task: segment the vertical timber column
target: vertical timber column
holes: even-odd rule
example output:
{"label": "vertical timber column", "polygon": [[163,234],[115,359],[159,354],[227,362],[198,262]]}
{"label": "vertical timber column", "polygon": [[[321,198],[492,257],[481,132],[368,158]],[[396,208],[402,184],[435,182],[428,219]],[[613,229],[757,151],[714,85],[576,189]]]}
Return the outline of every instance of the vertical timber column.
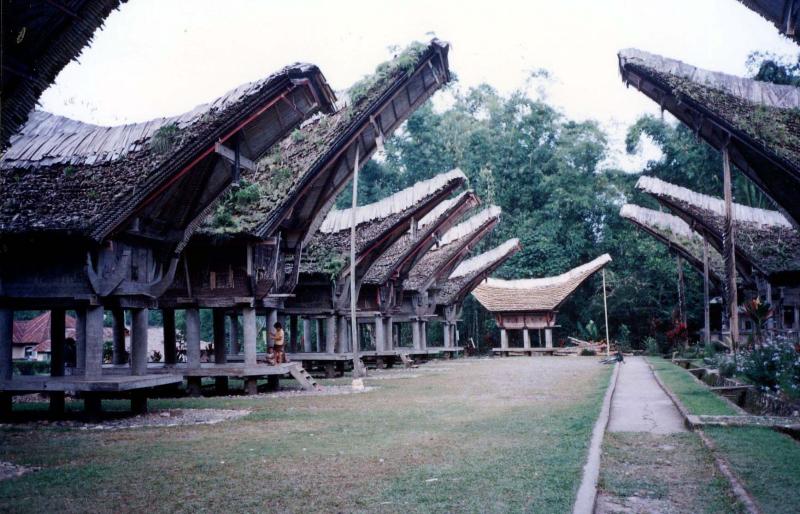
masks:
{"label": "vertical timber column", "polygon": [[175,313],[173,309],[162,309],[164,343],[164,361],[166,365],[172,365],[176,364],[177,360],[176,335],[175,326]]}
{"label": "vertical timber column", "polygon": [[444,321],[443,324],[443,346],[448,349],[451,345],[450,336],[450,324],[448,321]]}
{"label": "vertical timber column", "polygon": [[131,309],[132,324],[131,327],[131,375],[143,375],[147,374],[148,353],[148,324],[149,310],[145,308]]}
{"label": "vertical timber column", "polygon": [[526,327],[523,330],[523,348],[527,349],[531,348],[529,331]]}
{"label": "vertical timber column", "polygon": [[453,347],[459,347],[459,332],[457,322],[453,322],[451,326],[451,330],[452,334],[451,339],[453,343]]}
{"label": "vertical timber column", "polygon": [[312,343],[311,324],[311,320],[305,316],[302,320],[303,347],[303,351],[308,353],[312,352]]}
{"label": "vertical timber column", "polygon": [[418,320],[412,320],[411,322],[412,334],[412,338],[413,348],[417,350],[422,350],[421,327],[421,322]]}
{"label": "vertical timber column", "polygon": [[709,260],[708,241],[706,235],[703,233],[703,282],[704,304],[704,327],[703,331],[705,344],[710,344],[710,305],[709,282]]}
{"label": "vertical timber column", "polygon": [[103,352],[103,347],[104,339],[103,335],[104,315],[104,310],[102,306],[89,306],[86,310],[86,319],[85,328],[86,332],[85,343],[85,363],[84,374],[87,379],[94,379],[99,378],[102,374]]}
{"label": "vertical timber column", "polygon": [[553,348],[552,332],[552,328],[545,328],[545,347],[548,348]]}
{"label": "vertical timber column", "polygon": [[225,334],[225,312],[221,309],[213,309],[212,317],[213,319],[213,333],[214,355],[216,364],[222,364],[227,363],[227,344]]}
{"label": "vertical timber column", "polygon": [[383,347],[385,351],[392,351],[395,345],[394,342],[394,327],[392,318],[393,317],[389,316],[384,319],[384,340]]}
{"label": "vertical timber column", "polygon": [[76,315],[76,332],[75,337],[76,349],[76,359],[75,368],[73,371],[73,375],[83,375],[85,370],[86,340],[86,310],[82,306],[75,309]]}
{"label": "vertical timber column", "polygon": [[330,316],[325,319],[326,326],[325,327],[325,353],[334,353],[336,348],[336,337],[337,325],[335,316]]}
{"label": "vertical timber column", "polygon": [[122,365],[128,363],[125,354],[125,333],[124,310],[120,308],[115,308],[111,310],[112,318],[112,331],[113,335],[112,358],[112,363],[115,365]]}
{"label": "vertical timber column", "polygon": [[229,327],[230,347],[230,351],[231,355],[238,355],[241,351],[239,341],[239,328],[238,313],[235,311],[229,315]]}
{"label": "vertical timber column", "polygon": [[723,179],[725,214],[723,237],[723,245],[727,287],[728,291],[729,325],[733,351],[737,352],[739,336],[738,309],[735,256],[735,234],[733,222],[732,199],[732,184],[728,146],[724,145],[722,150],[723,166]]}
{"label": "vertical timber column", "polygon": [[[677,279],[678,283],[679,321],[685,326],[687,326],[686,296],[683,269],[683,258],[679,255],[676,256]],[[687,331],[687,337],[684,341],[684,347],[687,348],[689,343],[688,338],[688,329]]]}
{"label": "vertical timber column", "polygon": [[297,315],[289,315],[290,322],[289,347],[289,352],[296,352],[298,349],[298,320]]}
{"label": "vertical timber column", "polygon": [[[63,377],[65,366],[65,309],[52,309],[50,312],[50,328],[51,350],[50,373],[51,377]],[[49,393],[49,410],[51,414],[58,415],[63,414],[65,405],[65,396],[63,391],[53,391]]]}
{"label": "vertical timber column", "polygon": [[[0,380],[11,380],[13,371],[12,355],[13,329],[13,310],[6,308],[0,308]],[[12,395],[0,391],[0,416],[6,416],[11,414],[12,408]]]}
{"label": "vertical timber column", "polygon": [[186,323],[185,338],[187,362],[187,367],[193,369],[200,368],[200,320],[198,308],[187,308],[185,311],[185,319]]}
{"label": "vertical timber column", "polygon": [[256,317],[255,309],[251,307],[244,307],[242,310],[244,349],[244,358],[245,366],[256,366],[256,340],[257,336]]}
{"label": "vertical timber column", "polygon": [[[273,330],[274,324],[278,322],[278,313],[277,309],[269,309],[267,315],[267,333]],[[268,347],[273,347],[273,341],[269,337],[267,343]]]}
{"label": "vertical timber column", "polygon": [[385,347],[386,337],[384,331],[385,326],[383,317],[379,313],[375,317],[374,335],[375,351],[384,351]]}
{"label": "vertical timber column", "polygon": [[315,339],[316,351],[321,352],[325,351],[324,348],[322,326],[322,320],[318,318],[314,318]]}
{"label": "vertical timber column", "polygon": [[[774,305],[772,295],[772,285],[767,278],[766,283],[766,300],[774,309]],[[767,319],[767,329],[771,332],[776,328],[775,321],[776,316],[782,317],[779,312]]]}
{"label": "vertical timber column", "polygon": [[349,345],[349,334],[347,318],[344,316],[339,316],[338,319],[337,352],[340,353],[347,353]]}
{"label": "vertical timber column", "polygon": [[508,336],[507,330],[505,328],[501,328],[501,348],[506,349],[509,347]]}
{"label": "vertical timber column", "polygon": [[421,334],[422,348],[423,350],[427,349],[427,322],[422,320],[420,330]]}

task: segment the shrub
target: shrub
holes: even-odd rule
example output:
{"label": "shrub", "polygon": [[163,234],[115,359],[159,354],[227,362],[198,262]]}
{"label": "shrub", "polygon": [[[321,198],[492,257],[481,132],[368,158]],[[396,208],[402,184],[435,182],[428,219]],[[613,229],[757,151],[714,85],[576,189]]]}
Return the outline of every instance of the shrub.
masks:
{"label": "shrub", "polygon": [[651,337],[647,337],[644,341],[645,352],[649,355],[653,356],[662,354],[658,343],[655,338]]}
{"label": "shrub", "polygon": [[35,375],[48,374],[50,370],[50,363],[46,361],[24,360],[15,360],[13,363],[15,369],[18,374],[28,376]]}
{"label": "shrub", "polygon": [[735,375],[737,367],[735,361],[731,355],[723,354],[719,354],[716,359],[716,366],[721,376],[728,378],[732,377]]}
{"label": "shrub", "polygon": [[775,392],[783,393],[792,398],[800,397],[800,357],[793,343],[784,337],[778,337],[774,339],[765,341],[763,345],[741,352],[737,372],[753,384]]}
{"label": "shrub", "polygon": [[596,354],[595,350],[588,348],[583,348],[580,353],[581,356],[595,356]]}
{"label": "shrub", "polygon": [[630,338],[630,330],[625,324],[621,324],[618,330],[617,341],[618,349],[623,352],[627,353],[631,351],[632,349]]}
{"label": "shrub", "polygon": [[150,360],[150,362],[152,362],[156,363],[161,362],[162,358],[162,354],[155,350],[151,353]]}

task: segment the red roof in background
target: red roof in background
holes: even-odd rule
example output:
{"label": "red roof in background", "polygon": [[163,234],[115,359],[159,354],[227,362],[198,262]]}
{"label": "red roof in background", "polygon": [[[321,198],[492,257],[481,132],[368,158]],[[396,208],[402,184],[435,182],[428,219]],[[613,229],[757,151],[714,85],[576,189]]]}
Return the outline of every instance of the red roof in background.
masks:
{"label": "red roof in background", "polygon": [[[40,352],[51,352],[50,326],[51,316],[51,311],[45,311],[44,313],[30,320],[18,321],[14,321],[13,328],[13,344],[18,345],[36,345],[35,351]],[[65,315],[65,337],[74,339],[76,335],[76,320],[73,316]],[[112,340],[112,329],[109,327],[104,327],[104,340]],[[129,331],[126,326],[125,334],[128,335]]]}

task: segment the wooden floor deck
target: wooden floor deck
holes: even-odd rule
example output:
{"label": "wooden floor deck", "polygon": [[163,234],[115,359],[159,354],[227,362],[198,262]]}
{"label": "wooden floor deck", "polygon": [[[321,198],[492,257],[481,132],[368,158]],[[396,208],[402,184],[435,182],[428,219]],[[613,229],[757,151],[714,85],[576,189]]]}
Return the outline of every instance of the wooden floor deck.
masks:
{"label": "wooden floor deck", "polygon": [[104,374],[103,376],[89,379],[79,376],[52,377],[48,376],[16,376],[11,380],[0,381],[0,392],[29,393],[56,391],[98,392],[119,392],[150,388],[165,385],[176,384],[182,382],[183,376],[172,374],[153,374],[133,376],[129,375],[116,375]]}
{"label": "wooden floor deck", "polygon": [[534,348],[492,348],[492,353],[499,354],[506,356],[515,355],[535,355],[539,354],[546,355],[554,355],[563,349],[559,348],[545,348],[538,347]]}

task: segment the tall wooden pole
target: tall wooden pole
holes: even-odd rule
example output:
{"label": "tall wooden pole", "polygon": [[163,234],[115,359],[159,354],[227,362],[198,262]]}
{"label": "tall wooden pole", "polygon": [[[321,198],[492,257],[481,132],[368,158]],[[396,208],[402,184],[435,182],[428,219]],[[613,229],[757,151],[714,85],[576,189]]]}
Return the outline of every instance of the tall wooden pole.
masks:
{"label": "tall wooden pole", "polygon": [[723,168],[723,178],[725,213],[724,240],[724,256],[726,272],[726,278],[728,293],[728,304],[730,321],[729,325],[733,352],[737,353],[739,336],[738,309],[735,258],[735,250],[732,199],[732,181],[728,146],[726,145],[722,148]]}
{"label": "tall wooden pole", "polygon": [[[685,285],[683,271],[683,260],[681,256],[677,254],[676,259],[677,275],[678,285],[679,307],[679,322],[686,326],[687,326],[686,300]],[[687,338],[684,339],[684,346],[688,348],[688,330],[687,332]]]}
{"label": "tall wooden pole", "polygon": [[607,308],[606,289],[605,270],[603,267],[602,271],[603,293],[604,307],[605,327],[607,346],[607,356],[610,355],[610,339],[609,334],[608,315]]}
{"label": "tall wooden pole", "polygon": [[355,255],[356,233],[356,217],[360,147],[357,143],[356,150],[352,194],[351,222],[350,253],[350,300],[351,322],[352,353],[353,359],[353,374],[354,378],[358,378],[362,376],[359,358],[358,323],[356,309],[356,281],[355,276],[356,270]]}
{"label": "tall wooden pole", "polygon": [[705,344],[710,344],[710,308],[709,301],[710,303],[709,294],[709,260],[708,241],[706,235],[703,233],[703,277],[704,281],[703,285],[704,299],[704,340]]}

